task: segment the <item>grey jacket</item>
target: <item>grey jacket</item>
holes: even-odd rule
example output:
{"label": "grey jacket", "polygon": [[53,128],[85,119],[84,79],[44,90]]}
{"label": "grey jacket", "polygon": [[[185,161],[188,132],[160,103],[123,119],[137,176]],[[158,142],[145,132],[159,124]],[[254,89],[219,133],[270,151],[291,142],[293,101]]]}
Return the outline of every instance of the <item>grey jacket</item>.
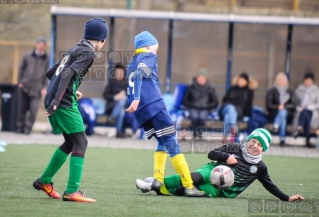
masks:
{"label": "grey jacket", "polygon": [[45,54],[41,56],[37,56],[35,52],[35,51],[32,52],[24,56],[20,65],[19,72],[19,77],[18,82],[23,84],[23,90],[30,96],[36,97],[40,97],[41,95],[41,90],[42,88],[46,88],[47,84],[47,80],[45,75],[47,70],[48,70],[48,56]]}
{"label": "grey jacket", "polygon": [[315,128],[319,128],[319,89],[317,85],[314,85],[310,87],[311,89],[307,92],[304,86],[305,85],[300,85],[295,91],[295,92],[296,111],[294,116],[293,125],[294,129],[297,129],[300,112],[298,109],[299,105],[300,107],[303,99],[304,99],[306,93],[308,97],[308,102],[306,106],[306,108],[312,111],[313,111],[313,113],[311,123],[311,127]]}

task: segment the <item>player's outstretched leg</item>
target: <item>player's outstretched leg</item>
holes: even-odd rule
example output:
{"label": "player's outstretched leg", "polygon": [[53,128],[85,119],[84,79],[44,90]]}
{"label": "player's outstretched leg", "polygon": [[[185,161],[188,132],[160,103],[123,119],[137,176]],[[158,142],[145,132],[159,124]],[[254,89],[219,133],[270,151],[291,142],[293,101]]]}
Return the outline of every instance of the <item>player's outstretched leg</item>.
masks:
{"label": "player's outstretched leg", "polygon": [[141,190],[142,193],[146,193],[152,191],[152,190],[156,192],[157,195],[161,195],[168,196],[172,195],[167,189],[164,183],[161,183],[156,179],[152,177],[148,177],[143,180],[139,179],[136,179],[135,184],[136,182],[136,188]]}
{"label": "player's outstretched leg", "polygon": [[62,148],[66,146],[66,142],[65,142],[58,148],[57,148],[50,161],[47,167],[40,178],[36,179],[33,183],[33,186],[35,189],[44,191],[47,195],[53,198],[58,199],[60,198],[60,195],[54,190],[53,185],[52,179],[55,174],[59,170],[66,160],[68,155]]}
{"label": "player's outstretched leg", "polygon": [[84,202],[96,202],[96,200],[86,197],[79,189],[80,184],[82,175],[82,170],[84,162],[84,156],[86,151],[87,145],[87,141],[87,140],[84,132],[70,134],[69,133],[68,138],[73,144],[73,148],[70,160],[69,177],[68,181],[67,188],[63,195],[63,201]]}
{"label": "player's outstretched leg", "polygon": [[167,149],[171,157],[171,161],[175,169],[180,177],[182,184],[185,189],[185,196],[192,197],[201,197],[206,195],[206,193],[196,188],[193,184],[189,169],[183,154],[181,153],[180,148],[175,135],[171,135],[173,136],[167,136],[162,139],[166,149]]}

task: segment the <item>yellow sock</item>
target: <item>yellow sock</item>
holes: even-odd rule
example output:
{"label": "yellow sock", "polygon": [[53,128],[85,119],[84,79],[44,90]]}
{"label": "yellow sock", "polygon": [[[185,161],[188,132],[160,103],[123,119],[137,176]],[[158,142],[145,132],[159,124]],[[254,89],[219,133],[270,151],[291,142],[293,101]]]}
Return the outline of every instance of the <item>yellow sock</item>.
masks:
{"label": "yellow sock", "polygon": [[183,187],[184,187],[188,188],[193,189],[193,182],[191,178],[190,172],[188,166],[186,162],[183,154],[179,154],[171,158],[171,161],[174,167],[181,179]]}
{"label": "yellow sock", "polygon": [[154,178],[158,180],[160,183],[164,183],[164,174],[166,161],[167,155],[167,153],[163,151],[159,151],[154,153]]}

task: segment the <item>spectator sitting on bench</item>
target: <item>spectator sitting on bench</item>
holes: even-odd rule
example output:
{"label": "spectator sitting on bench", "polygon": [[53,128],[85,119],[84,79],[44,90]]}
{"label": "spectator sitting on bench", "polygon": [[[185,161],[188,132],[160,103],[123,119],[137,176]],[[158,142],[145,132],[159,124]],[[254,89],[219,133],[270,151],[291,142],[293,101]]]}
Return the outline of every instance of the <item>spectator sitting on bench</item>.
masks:
{"label": "spectator sitting on bench", "polygon": [[306,139],[306,146],[311,147],[309,140],[310,140],[310,127],[318,128],[319,122],[319,90],[318,86],[314,84],[314,74],[310,72],[304,75],[303,85],[302,83],[295,91],[296,111],[293,122],[294,134],[295,139],[303,128]]}
{"label": "spectator sitting on bench", "polygon": [[111,116],[109,117],[115,121],[115,123],[117,132],[116,133],[116,138],[125,138],[125,135],[123,131],[123,123],[125,115],[125,109],[127,102],[126,90],[127,88],[127,81],[125,78],[125,67],[121,64],[116,64],[113,70],[111,70],[111,75],[107,85],[104,90],[103,95],[104,98],[107,102],[106,111],[106,115]]}
{"label": "spectator sitting on bench", "polygon": [[189,86],[183,98],[183,103],[187,108],[189,112],[189,117],[191,120],[191,126],[193,131],[193,135],[194,139],[197,136],[202,137],[201,133],[200,128],[196,134],[196,129],[200,127],[204,127],[207,119],[210,113],[210,110],[216,108],[218,104],[218,100],[214,88],[210,84],[207,78],[208,73],[207,69],[200,69],[198,76],[194,77],[193,80],[192,85]]}
{"label": "spectator sitting on bench", "polygon": [[275,77],[274,87],[268,90],[266,98],[266,108],[268,112],[268,120],[273,123],[273,132],[275,133],[279,132],[280,142],[281,147],[285,144],[286,130],[287,123],[291,122],[294,114],[295,106],[293,94],[293,91],[289,89],[289,84],[288,79],[285,73],[281,72]]}
{"label": "spectator sitting on bench", "polygon": [[253,79],[250,79],[248,73],[243,73],[239,76],[234,77],[232,83],[234,84],[228,90],[222,101],[222,106],[219,112],[221,117],[224,122],[224,126],[223,143],[225,144],[227,141],[228,132],[231,136],[231,142],[235,142],[236,138],[236,133],[237,135],[236,128],[237,120],[241,119],[245,116],[250,116],[253,104],[254,93],[254,89],[256,89],[258,85],[257,81]]}

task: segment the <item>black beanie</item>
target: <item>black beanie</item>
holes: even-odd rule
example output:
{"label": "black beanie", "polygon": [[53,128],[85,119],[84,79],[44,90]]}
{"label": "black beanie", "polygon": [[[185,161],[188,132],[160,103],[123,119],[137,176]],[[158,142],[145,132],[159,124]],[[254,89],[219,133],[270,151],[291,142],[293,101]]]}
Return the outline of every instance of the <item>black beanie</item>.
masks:
{"label": "black beanie", "polygon": [[308,79],[312,79],[314,82],[314,74],[311,72],[309,72],[304,75],[304,80]]}
{"label": "black beanie", "polygon": [[85,26],[84,37],[84,39],[91,40],[104,40],[107,38],[108,34],[108,27],[106,24],[105,20],[100,18],[94,18],[87,21],[87,22]]}
{"label": "black beanie", "polygon": [[249,82],[249,75],[245,72],[244,72],[240,74],[239,78],[242,78],[246,80],[248,84]]}

